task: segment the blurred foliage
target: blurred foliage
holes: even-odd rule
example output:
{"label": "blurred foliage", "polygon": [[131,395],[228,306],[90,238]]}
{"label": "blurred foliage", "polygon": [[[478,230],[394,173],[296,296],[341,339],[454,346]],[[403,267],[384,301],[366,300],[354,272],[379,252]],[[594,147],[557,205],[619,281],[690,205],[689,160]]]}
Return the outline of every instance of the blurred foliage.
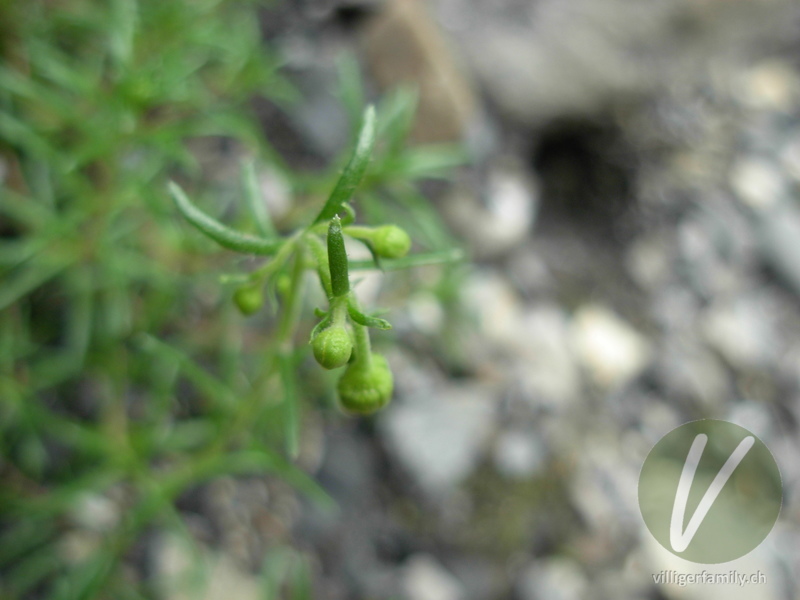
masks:
{"label": "blurred foliage", "polygon": [[[279,369],[295,378],[290,401],[263,366],[270,352],[271,321],[256,332],[220,290],[218,276],[230,260],[179,220],[165,190],[167,178],[181,178],[215,215],[232,211],[191,150],[193,140],[233,139],[259,164],[266,164],[286,179],[302,212],[318,211],[341,163],[324,174],[295,172],[263,137],[250,102],[257,95],[287,109],[298,95],[279,72],[280,60],[261,40],[258,2],[214,0],[1,0],[0,5],[0,455],[0,598],[145,598],[156,593],[130,549],[151,526],[168,527],[194,544],[174,501],[188,490],[219,475],[271,473],[327,506],[331,500],[304,471],[284,456],[283,448],[292,430],[281,416],[290,411],[296,428],[304,402],[325,395],[321,382],[299,377],[308,348],[301,341]],[[379,104],[379,145],[359,204],[370,220],[402,222],[424,250],[442,250],[453,243],[413,181],[438,176],[464,159],[454,148],[407,148],[404,143],[414,108],[414,93],[400,90]],[[309,597],[307,567],[289,567],[278,540],[277,557],[264,568],[265,589],[278,590],[290,571],[295,597]],[[342,61],[340,97],[355,125],[365,105],[356,63],[346,58]],[[80,554],[63,542],[77,531],[84,542]],[[238,195],[254,184],[253,172],[246,169],[244,183],[232,186]],[[103,519],[97,502],[115,505],[114,518]]]}

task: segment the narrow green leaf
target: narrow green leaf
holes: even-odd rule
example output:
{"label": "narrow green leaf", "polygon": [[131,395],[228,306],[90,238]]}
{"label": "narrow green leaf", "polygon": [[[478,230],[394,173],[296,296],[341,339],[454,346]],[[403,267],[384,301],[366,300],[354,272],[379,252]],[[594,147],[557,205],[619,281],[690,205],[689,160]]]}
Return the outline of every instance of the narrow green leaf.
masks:
{"label": "narrow green leaf", "polygon": [[225,248],[244,253],[263,255],[273,255],[285,242],[281,239],[267,239],[242,233],[228,227],[206,214],[193,204],[179,186],[173,182],[169,182],[169,190],[177,207],[183,215],[193,226]]}
{"label": "narrow green leaf", "polygon": [[11,597],[20,598],[25,597],[28,592],[44,580],[56,573],[63,567],[63,558],[59,557],[56,546],[52,544],[38,549],[26,557],[4,574],[4,590],[8,590]]}
{"label": "narrow green leaf", "polygon": [[388,330],[392,329],[391,323],[383,319],[365,314],[361,312],[350,302],[348,304],[348,313],[351,319],[358,324],[364,326],[374,328],[381,330]]}
{"label": "narrow green leaf", "polygon": [[129,65],[133,53],[134,41],[139,24],[139,6],[134,0],[112,0],[111,5],[111,15],[109,31],[109,49],[118,69],[121,71]]}
{"label": "narrow green leaf", "polygon": [[50,143],[45,137],[41,135],[29,124],[20,120],[6,112],[0,110],[0,138],[3,138],[5,142],[22,148],[37,158],[42,158],[56,162],[57,157]]}
{"label": "narrow green leaf", "polygon": [[183,351],[149,334],[142,333],[137,336],[136,340],[144,351],[151,353],[160,360],[172,362],[178,365],[183,373],[194,386],[217,404],[231,406],[238,400],[238,394],[196,362]]}
{"label": "narrow green leaf", "polygon": [[342,203],[349,201],[358,185],[361,181],[366,171],[375,142],[376,123],[375,110],[373,106],[369,106],[365,112],[354,152],[348,164],[336,184],[324,207],[311,225],[332,219],[341,209]]}
{"label": "narrow green leaf", "polygon": [[112,575],[117,557],[115,552],[111,552],[106,548],[102,548],[95,551],[90,557],[79,564],[69,569],[56,585],[55,593],[50,596],[54,600],[90,600],[97,597],[99,591]]}
{"label": "narrow green leaf", "polygon": [[65,257],[59,262],[52,263],[41,261],[23,270],[12,278],[7,279],[0,291],[0,310],[6,308],[24,296],[36,289],[68,267],[73,257]]}
{"label": "narrow green leaf", "polygon": [[418,103],[418,90],[413,87],[399,87],[395,92],[385,98],[378,110],[378,129],[381,139],[386,142],[385,156],[396,156],[402,149],[412,127]]}
{"label": "narrow green leaf", "polygon": [[55,536],[55,528],[53,522],[49,519],[30,515],[23,519],[19,519],[0,536],[0,564],[5,565],[31,551],[37,547],[41,547]]}

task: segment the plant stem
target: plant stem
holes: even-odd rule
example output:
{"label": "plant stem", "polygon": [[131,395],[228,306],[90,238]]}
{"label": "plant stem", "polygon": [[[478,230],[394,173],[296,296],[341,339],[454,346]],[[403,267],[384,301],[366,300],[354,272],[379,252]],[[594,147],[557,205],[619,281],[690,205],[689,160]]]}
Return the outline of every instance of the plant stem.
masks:
{"label": "plant stem", "polygon": [[350,225],[342,228],[343,233],[353,238],[365,240],[371,240],[376,229],[372,227]]}
{"label": "plant stem", "polygon": [[[371,346],[368,327],[353,322],[353,326],[355,347],[355,362],[364,367],[369,367],[372,361]],[[349,300],[357,310],[361,310],[354,293],[350,293]]]}
{"label": "plant stem", "polygon": [[252,282],[262,282],[271,274],[279,269],[283,265],[297,245],[299,234],[297,234],[286,240],[271,260],[251,273],[247,278]]}

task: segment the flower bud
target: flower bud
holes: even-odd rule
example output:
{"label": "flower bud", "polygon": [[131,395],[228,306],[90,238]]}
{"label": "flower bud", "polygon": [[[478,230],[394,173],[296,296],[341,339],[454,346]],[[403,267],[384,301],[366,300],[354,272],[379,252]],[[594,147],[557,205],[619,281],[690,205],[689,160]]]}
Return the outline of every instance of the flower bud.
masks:
{"label": "flower bud", "polygon": [[411,246],[411,240],[406,231],[399,227],[394,225],[385,225],[375,229],[371,240],[374,251],[381,257],[390,258],[400,258],[406,255]]}
{"label": "flower bud", "polygon": [[237,289],[234,293],[233,298],[234,302],[237,306],[241,313],[248,316],[253,314],[259,310],[263,304],[263,295],[261,289],[255,286],[247,285]]}
{"label": "flower bud", "polygon": [[357,361],[350,364],[340,379],[337,387],[342,408],[351,413],[366,414],[372,413],[388,404],[391,398],[393,389],[393,377],[385,357],[379,354],[372,354],[370,361],[361,363]]}
{"label": "flower bud", "polygon": [[314,357],[321,366],[327,369],[332,369],[340,367],[346,364],[350,357],[352,350],[352,341],[350,336],[344,326],[338,325],[332,325],[319,333],[312,342],[312,346]]}

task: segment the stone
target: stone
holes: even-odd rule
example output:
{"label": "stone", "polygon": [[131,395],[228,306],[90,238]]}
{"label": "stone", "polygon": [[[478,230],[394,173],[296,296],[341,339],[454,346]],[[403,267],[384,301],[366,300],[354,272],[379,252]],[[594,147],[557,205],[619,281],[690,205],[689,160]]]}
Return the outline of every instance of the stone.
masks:
{"label": "stone", "polygon": [[228,556],[211,552],[196,546],[190,546],[186,539],[173,534],[164,533],[159,537],[153,560],[155,569],[154,579],[161,593],[160,597],[170,600],[226,600],[233,597],[239,600],[256,600],[263,597],[259,579],[239,568]]}
{"label": "stone", "polygon": [[414,85],[420,96],[411,139],[419,143],[457,142],[468,138],[468,131],[477,117],[478,104],[471,83],[451,48],[447,36],[433,18],[425,3],[418,0],[388,0],[376,17],[369,22],[364,33],[364,51],[370,71],[380,87],[386,90],[402,85]]}
{"label": "stone", "polygon": [[[705,83],[725,65],[738,66],[732,57],[738,57],[747,49],[758,51],[777,39],[792,40],[793,13],[792,0],[753,2],[749,0],[711,1],[681,0],[643,3],[630,0],[540,0],[536,2],[503,1],[489,4],[466,0],[436,0],[442,7],[443,19],[450,23],[463,53],[489,97],[505,116],[534,127],[560,118],[578,118],[600,114],[610,106],[629,107],[631,100],[668,94],[672,89]],[[780,96],[780,83],[771,83],[770,96]],[[782,77],[768,74],[760,79],[776,81]]]}
{"label": "stone", "polygon": [[800,139],[797,138],[797,131],[792,131],[790,135],[790,139],[780,151],[780,160],[781,166],[785,171],[792,178],[795,183],[800,182]]}
{"label": "stone", "polygon": [[496,443],[494,454],[494,463],[497,470],[502,474],[510,478],[521,479],[533,476],[540,472],[544,465],[546,457],[546,450],[534,431],[511,430],[502,434]]}
{"label": "stone", "polygon": [[739,95],[742,101],[750,108],[760,110],[781,111],[786,112],[791,110],[797,101],[799,88],[797,74],[791,64],[780,59],[768,59],[748,69],[743,73],[739,82]]}
{"label": "stone", "polygon": [[707,342],[732,365],[740,369],[759,368],[768,365],[774,354],[773,350],[777,336],[769,317],[771,308],[769,299],[761,296],[739,296],[726,300],[720,300],[710,306],[701,317],[700,329]]}
{"label": "stone", "polygon": [[70,517],[76,524],[85,529],[96,532],[107,532],[115,528],[120,520],[120,508],[112,499],[102,494],[88,493],[78,497],[71,511]]}
{"label": "stone", "polygon": [[589,584],[586,577],[578,564],[569,558],[559,558],[555,557],[536,561],[524,570],[516,586],[518,597],[522,600],[581,600],[586,597],[589,592]]}
{"label": "stone", "polygon": [[789,204],[781,204],[768,211],[763,212],[755,216],[757,237],[764,261],[771,266],[774,271],[796,295],[800,295],[800,212]]}
{"label": "stone", "polygon": [[486,174],[479,182],[460,182],[443,201],[443,211],[447,220],[458,233],[468,241],[474,254],[481,258],[489,258],[503,255],[519,246],[525,239],[533,226],[539,202],[539,184],[515,161],[510,159],[490,165]]}
{"label": "stone", "polygon": [[532,306],[523,312],[514,329],[515,337],[508,345],[518,358],[512,365],[515,380],[519,382],[524,395],[536,405],[546,407],[557,412],[563,412],[576,401],[581,389],[581,379],[570,343],[570,333],[568,320],[563,310],[555,303],[540,303]]}
{"label": "stone", "polygon": [[626,251],[626,267],[631,276],[637,284],[645,290],[656,291],[663,288],[666,283],[673,277],[674,244],[667,236],[663,235],[649,235],[635,241]]}
{"label": "stone", "polygon": [[732,188],[742,202],[756,210],[763,210],[773,205],[784,198],[786,193],[785,181],[778,167],[773,162],[761,157],[748,157],[739,158],[731,168],[730,179]]}
{"label": "stone", "polygon": [[588,304],[579,308],[574,315],[570,328],[570,339],[576,356],[591,378],[594,383],[606,389],[621,387],[629,382],[641,373],[650,361],[651,349],[647,339],[608,309],[600,305]]}
{"label": "stone", "polygon": [[571,500],[591,529],[610,536],[617,541],[634,527],[640,516],[637,501],[637,486],[639,470],[644,459],[640,440],[631,440],[608,427],[585,434],[574,446],[576,465],[569,483]]}
{"label": "stone", "polygon": [[448,386],[438,390],[428,390],[416,396],[397,401],[381,414],[379,424],[387,442],[387,448],[391,456],[406,469],[424,493],[435,499],[444,496],[473,472],[484,450],[486,440],[493,427],[495,402],[493,389],[474,385]]}
{"label": "stone", "polygon": [[656,363],[656,374],[663,387],[669,394],[698,401],[708,409],[718,409],[727,398],[729,390],[727,373],[717,357],[698,341],[685,334],[667,337],[659,351]]}
{"label": "stone", "polygon": [[465,283],[462,289],[462,300],[466,311],[475,318],[479,332],[486,341],[500,347],[515,343],[518,338],[519,326],[523,313],[522,302],[519,295],[505,278],[494,271],[483,270],[474,272]]}
{"label": "stone", "polygon": [[526,296],[552,291],[554,284],[550,269],[538,252],[529,244],[522,247],[511,256],[508,261],[506,271],[514,285]]}
{"label": "stone", "polygon": [[407,310],[409,318],[413,327],[428,336],[436,336],[441,330],[445,321],[445,317],[444,310],[440,301],[433,292],[425,291],[421,291],[413,294],[409,299],[407,305]]}
{"label": "stone", "polygon": [[450,573],[432,556],[425,554],[415,554],[408,559],[404,567],[404,578],[403,585],[407,600],[463,600],[466,594],[460,582]]}

